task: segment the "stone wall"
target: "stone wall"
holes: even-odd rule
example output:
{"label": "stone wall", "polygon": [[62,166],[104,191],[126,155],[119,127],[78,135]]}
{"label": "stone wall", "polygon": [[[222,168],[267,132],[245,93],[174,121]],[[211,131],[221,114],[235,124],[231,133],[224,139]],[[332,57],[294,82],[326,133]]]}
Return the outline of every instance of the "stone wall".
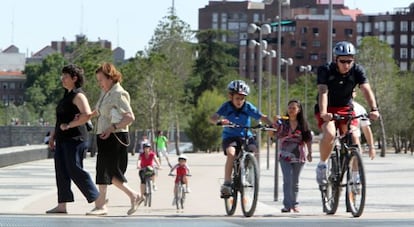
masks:
{"label": "stone wall", "polygon": [[30,145],[43,144],[44,137],[46,136],[47,132],[51,130],[53,127],[31,126],[0,126],[0,148],[3,147],[21,146],[26,145]]}

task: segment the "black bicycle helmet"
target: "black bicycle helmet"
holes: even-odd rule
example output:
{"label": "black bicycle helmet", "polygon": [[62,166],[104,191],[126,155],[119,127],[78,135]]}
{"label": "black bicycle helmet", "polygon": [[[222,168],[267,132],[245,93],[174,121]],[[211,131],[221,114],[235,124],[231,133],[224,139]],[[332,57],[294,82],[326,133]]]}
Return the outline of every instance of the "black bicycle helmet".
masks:
{"label": "black bicycle helmet", "polygon": [[334,48],[334,51],[333,51],[336,56],[345,56],[354,55],[356,54],[356,50],[353,44],[349,42],[345,41],[341,41],[337,43],[336,44]]}
{"label": "black bicycle helmet", "polygon": [[249,94],[250,90],[249,86],[242,80],[233,80],[235,81],[231,81],[228,85],[227,88],[230,93],[236,93],[241,94],[247,96]]}

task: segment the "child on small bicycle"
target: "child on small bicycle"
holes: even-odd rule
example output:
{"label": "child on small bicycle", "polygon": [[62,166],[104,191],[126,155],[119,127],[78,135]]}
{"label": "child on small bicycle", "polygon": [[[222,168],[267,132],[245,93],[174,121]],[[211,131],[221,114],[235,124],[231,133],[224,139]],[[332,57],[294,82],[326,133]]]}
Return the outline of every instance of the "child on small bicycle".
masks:
{"label": "child on small bicycle", "polygon": [[177,164],[171,168],[169,175],[173,175],[173,171],[176,170],[176,175],[174,187],[174,194],[176,194],[178,186],[178,184],[180,181],[181,179],[182,184],[185,185],[185,191],[186,193],[190,193],[191,191],[189,187],[188,177],[186,176],[190,175],[190,170],[187,164],[187,158],[186,156],[182,154],[183,155],[179,155]]}
{"label": "child on small bicycle", "polygon": [[144,151],[144,152],[140,154],[138,160],[137,165],[137,169],[139,169],[139,175],[141,183],[140,188],[142,195],[145,191],[145,180],[146,176],[151,176],[153,184],[153,190],[156,191],[155,180],[154,164],[155,162],[157,168],[160,169],[160,164],[158,159],[155,153],[151,149],[151,144],[147,143],[143,145]]}
{"label": "child on small bicycle", "polygon": [[[251,122],[251,117],[257,120],[262,120],[267,124],[272,125],[272,121],[252,104],[246,100],[246,96],[249,94],[250,90],[249,86],[242,80],[234,80],[229,83],[227,87],[229,101],[225,102],[217,111],[217,112],[210,117],[210,122],[214,124],[219,124],[226,125],[232,123],[244,126],[250,126]],[[223,197],[231,194],[231,179],[233,163],[236,156],[236,147],[238,151],[242,145],[242,140],[244,137],[245,131],[241,128],[224,128],[222,134],[222,147],[224,151],[224,155],[227,157],[225,165],[224,182],[221,188],[221,196]],[[255,153],[256,158],[258,158],[257,146],[252,133],[248,130],[249,144],[249,149]],[[223,118],[219,120],[221,116]]]}

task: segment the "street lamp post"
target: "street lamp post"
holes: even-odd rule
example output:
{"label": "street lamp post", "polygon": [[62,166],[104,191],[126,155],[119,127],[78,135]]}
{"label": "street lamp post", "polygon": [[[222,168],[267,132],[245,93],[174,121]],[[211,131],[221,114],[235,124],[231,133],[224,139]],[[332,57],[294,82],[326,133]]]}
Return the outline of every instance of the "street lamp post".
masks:
{"label": "street lamp post", "polygon": [[293,64],[293,60],[292,58],[284,59],[282,57],[281,61],[284,65],[285,63],[286,69],[286,98],[285,96],[286,100],[285,105],[288,103],[289,99],[289,83],[288,70],[288,66],[291,66]]}
{"label": "street lamp post", "polygon": [[[277,50],[278,56],[280,56],[278,59],[277,70],[277,74],[278,78],[277,83],[278,90],[277,97],[277,115],[280,115],[280,100],[281,92],[280,94],[281,86],[281,58],[282,54],[281,49],[281,31],[282,7],[282,1],[285,1],[283,0],[278,0],[278,13],[279,15],[277,17],[278,21],[277,46]],[[274,201],[278,201],[278,179],[279,175],[278,166],[279,159],[278,148],[279,144],[277,139],[276,141],[275,150],[275,155],[274,176]]]}
{"label": "street lamp post", "polygon": [[[250,40],[249,45],[250,48],[253,48],[259,45],[258,66],[258,99],[258,108],[261,112],[262,106],[262,80],[263,58],[263,51],[268,48],[267,47],[267,42],[263,39],[263,35],[266,35],[271,33],[271,28],[269,24],[262,24],[260,27],[253,23],[251,23],[248,27],[248,33],[253,34],[256,32],[259,32],[259,43],[258,43],[254,40]],[[258,141],[257,145],[258,153],[256,157],[259,164],[260,164],[260,159],[261,137],[261,132],[260,130],[257,134],[257,141]]]}
{"label": "street lamp post", "polygon": [[308,103],[307,98],[308,94],[307,96],[308,84],[308,77],[307,73],[312,71],[312,67],[311,65],[307,65],[305,66],[301,65],[299,68],[300,73],[301,72],[304,72],[305,78],[305,101],[304,112],[306,117],[307,115],[307,105]]}
{"label": "street lamp post", "polygon": [[[264,51],[263,53],[266,57],[267,55],[268,62],[267,66],[269,67],[267,68],[268,74],[267,93],[268,107],[268,115],[270,118],[271,114],[271,88],[272,68],[272,58],[276,58],[276,51],[274,50],[270,50],[268,51]],[[267,150],[266,169],[269,169],[270,152],[271,138],[269,134],[267,134]]]}

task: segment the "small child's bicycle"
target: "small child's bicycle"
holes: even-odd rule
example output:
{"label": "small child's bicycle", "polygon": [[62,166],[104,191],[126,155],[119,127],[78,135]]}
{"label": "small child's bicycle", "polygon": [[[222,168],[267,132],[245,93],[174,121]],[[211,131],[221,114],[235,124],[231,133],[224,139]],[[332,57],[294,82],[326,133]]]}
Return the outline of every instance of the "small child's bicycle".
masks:
{"label": "small child's bicycle", "polygon": [[[174,194],[174,205],[176,206],[177,210],[183,210],[186,197],[186,191],[185,184],[183,184],[182,180],[182,176],[180,176],[179,179],[178,184],[175,186],[177,187]],[[174,174],[170,173],[169,176],[176,176],[176,174]],[[192,176],[189,174],[185,175],[188,176]]]}
{"label": "small child's bicycle", "polygon": [[152,168],[148,169],[148,166],[145,170],[145,189],[144,196],[145,194],[144,205],[150,207],[151,207],[152,200],[153,184],[152,177],[155,173],[154,169]]}

